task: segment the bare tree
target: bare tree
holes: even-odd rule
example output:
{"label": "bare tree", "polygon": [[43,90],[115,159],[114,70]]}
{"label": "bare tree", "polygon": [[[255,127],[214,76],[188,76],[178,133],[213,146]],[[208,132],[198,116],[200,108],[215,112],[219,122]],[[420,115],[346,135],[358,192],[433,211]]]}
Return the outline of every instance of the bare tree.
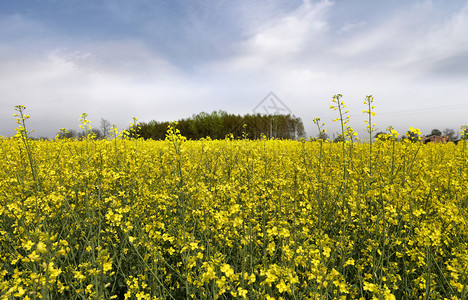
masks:
{"label": "bare tree", "polygon": [[325,140],[329,139],[329,138],[328,134],[324,132],[320,132],[317,137],[317,139],[320,139]]}
{"label": "bare tree", "polygon": [[451,141],[459,139],[458,138],[458,134],[454,131],[456,130],[449,128],[447,128],[443,130],[443,134],[444,136],[447,135]]}
{"label": "bare tree", "polygon": [[110,133],[111,123],[107,120],[103,118],[101,118],[100,125],[102,136],[104,138],[106,138],[110,136]]}

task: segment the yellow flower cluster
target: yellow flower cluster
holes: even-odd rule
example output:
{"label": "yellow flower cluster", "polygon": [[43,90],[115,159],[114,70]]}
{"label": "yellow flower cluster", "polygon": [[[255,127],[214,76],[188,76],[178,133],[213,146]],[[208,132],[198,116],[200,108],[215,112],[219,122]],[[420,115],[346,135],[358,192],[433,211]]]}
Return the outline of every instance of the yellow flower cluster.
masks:
{"label": "yellow flower cluster", "polygon": [[[368,144],[357,144],[344,150],[339,143],[271,140],[210,140],[188,141],[172,126],[165,141],[119,139],[98,141],[91,138],[83,141],[63,139],[25,142],[19,137],[1,139],[0,182],[0,299],[233,299],[463,299],[468,297],[468,203],[468,174],[465,144],[438,144],[404,143],[391,139],[374,141],[371,153]],[[390,135],[396,138],[397,132],[389,128]]]}

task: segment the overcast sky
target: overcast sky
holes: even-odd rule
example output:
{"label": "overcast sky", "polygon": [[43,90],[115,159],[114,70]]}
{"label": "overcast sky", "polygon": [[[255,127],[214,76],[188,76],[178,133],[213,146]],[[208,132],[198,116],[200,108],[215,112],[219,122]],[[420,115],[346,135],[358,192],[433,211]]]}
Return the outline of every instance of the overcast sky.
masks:
{"label": "overcast sky", "polygon": [[317,135],[312,119],[321,116],[330,135],[338,129],[331,121],[337,113],[329,109],[333,94],[341,93],[350,111],[352,128],[364,129],[363,100],[370,93],[375,99],[377,128],[382,131],[391,124],[403,134],[411,125],[426,133],[435,128],[457,128],[468,123],[468,1],[410,1],[404,0],[368,1],[216,0],[98,0],[62,1],[58,0],[22,1],[0,0],[0,135],[12,136],[16,125],[13,115],[15,105],[23,104],[31,116],[28,126],[35,129],[35,136],[53,137],[60,128],[78,129],[80,113],[86,112],[96,129],[102,117],[124,129],[136,116],[141,122],[177,120],[204,111],[222,110],[237,114],[249,114],[272,91],[290,111],[303,120],[308,135]]}

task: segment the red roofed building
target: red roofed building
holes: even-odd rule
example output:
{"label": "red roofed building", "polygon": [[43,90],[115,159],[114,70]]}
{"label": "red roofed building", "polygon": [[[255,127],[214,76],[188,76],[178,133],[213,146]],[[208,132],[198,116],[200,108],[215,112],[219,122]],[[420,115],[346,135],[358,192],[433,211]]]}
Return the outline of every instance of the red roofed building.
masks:
{"label": "red roofed building", "polygon": [[421,138],[421,142],[424,144],[426,144],[430,142],[439,142],[446,143],[450,141],[451,141],[448,135],[442,136],[430,135],[428,136],[424,136]]}

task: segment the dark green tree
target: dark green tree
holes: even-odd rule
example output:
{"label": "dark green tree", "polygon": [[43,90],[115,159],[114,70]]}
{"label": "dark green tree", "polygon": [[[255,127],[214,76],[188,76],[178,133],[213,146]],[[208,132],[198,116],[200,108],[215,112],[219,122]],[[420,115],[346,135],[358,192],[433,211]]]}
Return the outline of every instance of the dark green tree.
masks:
{"label": "dark green tree", "polygon": [[432,136],[440,136],[438,137],[442,136],[442,132],[438,129],[433,129],[430,134]]}
{"label": "dark green tree", "polygon": [[59,139],[69,138],[70,139],[78,137],[78,133],[74,130],[61,129],[57,134]]}
{"label": "dark green tree", "polygon": [[344,138],[343,140],[343,136],[342,134],[338,134],[333,140],[334,144],[335,143],[343,142]]}
{"label": "dark green tree", "polygon": [[[224,139],[226,135],[231,134],[236,138],[242,138],[245,132],[250,139],[259,139],[264,135],[269,138],[290,139],[298,139],[305,136],[304,127],[301,119],[292,115],[278,115],[248,114],[243,116],[230,114],[223,111],[215,111],[209,114],[204,111],[189,118],[178,120],[177,128],[180,130],[181,134],[189,139],[197,139],[209,136],[211,139]],[[140,123],[139,136],[148,139],[164,139],[167,128],[168,122],[162,122],[153,121],[146,123]],[[248,126],[243,127],[244,123]]]}
{"label": "dark green tree", "polygon": [[406,134],[406,138],[407,138],[412,142],[416,142],[420,140],[420,136],[416,133],[411,131],[407,131]]}
{"label": "dark green tree", "polygon": [[375,139],[376,139],[381,135],[387,135],[387,133],[383,132],[380,131],[380,132],[375,133],[374,138]]}

